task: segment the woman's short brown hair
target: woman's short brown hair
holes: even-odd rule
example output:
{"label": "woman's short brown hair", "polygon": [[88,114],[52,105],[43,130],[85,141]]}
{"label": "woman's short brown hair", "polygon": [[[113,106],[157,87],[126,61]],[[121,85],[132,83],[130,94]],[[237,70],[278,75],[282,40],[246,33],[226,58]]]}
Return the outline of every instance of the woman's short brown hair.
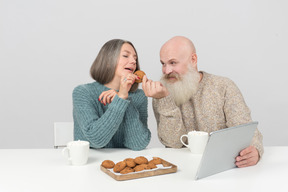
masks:
{"label": "woman's short brown hair", "polygon": [[[127,43],[131,45],[135,51],[137,57],[136,64],[136,70],[140,70],[137,51],[132,43],[128,41],[120,39],[112,39],[104,44],[99,52],[90,69],[90,74],[92,78],[103,85],[108,83],[111,82],[114,76],[118,61],[121,49],[123,45],[123,44]],[[136,91],[138,87],[138,83],[134,83],[131,88],[130,91]]]}

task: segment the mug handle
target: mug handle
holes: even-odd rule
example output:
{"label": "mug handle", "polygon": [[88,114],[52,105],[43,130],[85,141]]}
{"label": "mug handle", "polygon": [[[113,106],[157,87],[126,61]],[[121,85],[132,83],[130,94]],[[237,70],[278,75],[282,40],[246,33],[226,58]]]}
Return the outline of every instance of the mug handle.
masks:
{"label": "mug handle", "polygon": [[66,148],[63,148],[62,153],[63,156],[67,158],[69,162],[71,161],[70,152],[69,148],[68,147],[64,147]]}
{"label": "mug handle", "polygon": [[181,143],[185,146],[188,147],[190,147],[188,145],[184,143],[182,139],[183,137],[187,137],[188,139],[188,135],[182,135],[180,138]]}

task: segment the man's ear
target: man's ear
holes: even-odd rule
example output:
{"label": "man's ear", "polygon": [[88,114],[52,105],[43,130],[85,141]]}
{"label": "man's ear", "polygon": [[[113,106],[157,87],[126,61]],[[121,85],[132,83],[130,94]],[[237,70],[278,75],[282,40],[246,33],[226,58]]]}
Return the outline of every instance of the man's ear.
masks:
{"label": "man's ear", "polygon": [[192,66],[195,67],[197,67],[197,54],[196,53],[192,53],[192,57],[191,58],[192,62]]}

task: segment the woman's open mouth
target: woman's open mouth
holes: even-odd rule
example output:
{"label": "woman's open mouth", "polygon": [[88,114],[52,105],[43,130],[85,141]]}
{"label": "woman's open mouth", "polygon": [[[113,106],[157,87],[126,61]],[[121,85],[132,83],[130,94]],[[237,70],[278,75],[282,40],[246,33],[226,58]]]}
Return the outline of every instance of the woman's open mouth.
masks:
{"label": "woman's open mouth", "polygon": [[125,68],[125,70],[131,71],[133,74],[134,70],[133,68],[132,68]]}

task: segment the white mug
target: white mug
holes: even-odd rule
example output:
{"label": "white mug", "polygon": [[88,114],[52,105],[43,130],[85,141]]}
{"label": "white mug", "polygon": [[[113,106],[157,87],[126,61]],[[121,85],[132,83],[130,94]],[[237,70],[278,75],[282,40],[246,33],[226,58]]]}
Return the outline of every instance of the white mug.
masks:
{"label": "white mug", "polygon": [[62,154],[68,159],[69,164],[74,165],[83,165],[87,163],[89,150],[89,142],[87,141],[83,141],[77,140],[79,141],[72,141],[67,143],[67,147],[66,147],[62,150]]}
{"label": "white mug", "polygon": [[[208,139],[208,134],[207,132],[199,131],[191,131],[186,135],[182,135],[180,139],[181,143],[190,149],[191,152],[195,154],[201,154],[203,153],[207,143]],[[187,137],[188,139],[188,145],[184,143],[182,139],[183,137]]]}

